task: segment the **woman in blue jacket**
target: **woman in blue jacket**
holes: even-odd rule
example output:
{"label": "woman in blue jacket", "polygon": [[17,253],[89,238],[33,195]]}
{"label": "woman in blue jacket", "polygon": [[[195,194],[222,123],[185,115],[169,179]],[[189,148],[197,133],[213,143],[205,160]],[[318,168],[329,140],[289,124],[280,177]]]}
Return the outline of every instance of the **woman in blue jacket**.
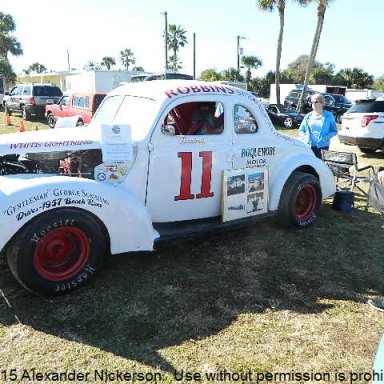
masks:
{"label": "woman in blue jacket", "polygon": [[310,146],[316,157],[321,158],[321,149],[329,149],[330,141],[331,138],[337,135],[337,126],[333,115],[331,112],[324,110],[325,101],[323,96],[320,94],[315,94],[311,96],[311,102],[313,111],[309,112],[304,118],[299,129],[299,133],[303,140]]}

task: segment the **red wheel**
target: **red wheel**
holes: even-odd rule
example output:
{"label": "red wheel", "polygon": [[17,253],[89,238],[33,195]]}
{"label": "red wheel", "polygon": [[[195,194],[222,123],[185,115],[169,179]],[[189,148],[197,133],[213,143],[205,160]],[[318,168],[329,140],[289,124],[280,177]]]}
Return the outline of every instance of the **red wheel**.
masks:
{"label": "red wheel", "polygon": [[52,281],[62,281],[75,276],[82,270],[89,259],[90,253],[90,245],[86,234],[80,229],[75,227],[65,226],[53,230],[46,235],[38,244],[35,249],[34,256],[34,265],[37,272],[43,277]]}
{"label": "red wheel", "polygon": [[301,172],[294,172],[288,179],[282,191],[280,199],[278,213],[279,221],[285,226],[300,228],[304,228],[309,226],[316,220],[320,207],[322,199],[321,187],[317,178],[313,175]]}
{"label": "red wheel", "polygon": [[107,240],[105,232],[101,226],[89,212],[72,208],[65,208],[48,211],[34,218],[28,223],[16,234],[8,248],[8,263],[12,272],[20,283],[32,292],[40,294],[61,294],[72,290],[82,285],[92,277],[99,269],[103,261],[104,256],[107,251]]}
{"label": "red wheel", "polygon": [[300,221],[307,220],[312,214],[315,211],[317,202],[317,192],[315,188],[312,184],[307,184],[300,190],[297,196],[295,204],[296,219]]}

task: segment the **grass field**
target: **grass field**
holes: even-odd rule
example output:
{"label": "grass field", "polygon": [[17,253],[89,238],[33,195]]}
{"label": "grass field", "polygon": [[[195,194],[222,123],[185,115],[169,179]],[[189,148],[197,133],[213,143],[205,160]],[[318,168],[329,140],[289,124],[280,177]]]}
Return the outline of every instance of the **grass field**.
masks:
{"label": "grass field", "polygon": [[[335,212],[327,200],[315,225],[305,230],[292,230],[281,228],[274,219],[266,219],[251,228],[198,236],[181,242],[162,243],[155,253],[124,254],[111,257],[102,272],[89,284],[70,295],[49,299],[33,296],[19,286],[3,263],[0,270],[0,382],[43,383],[60,382],[64,383],[97,382],[145,382],[286,383],[312,382],[321,383],[364,383],[370,371],[377,344],[384,331],[384,314],[371,309],[366,303],[367,298],[384,296],[383,230],[379,215],[372,209],[365,210],[360,200],[352,212]],[[384,163],[383,152],[366,157],[357,151],[361,161],[368,161],[378,166]],[[26,129],[44,129],[44,123],[27,122]],[[4,127],[4,114],[0,112],[1,132],[12,128]],[[16,132],[18,125],[17,116],[11,116]],[[294,129],[287,134],[296,135]],[[334,142],[338,149],[343,147]]]}

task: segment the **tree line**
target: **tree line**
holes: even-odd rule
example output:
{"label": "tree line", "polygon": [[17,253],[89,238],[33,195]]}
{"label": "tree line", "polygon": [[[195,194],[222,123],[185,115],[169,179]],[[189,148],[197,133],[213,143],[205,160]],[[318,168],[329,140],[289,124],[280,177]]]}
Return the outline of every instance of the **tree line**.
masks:
{"label": "tree line", "polygon": [[[263,77],[252,77],[252,70],[256,70],[264,64],[258,56],[242,56],[241,61],[243,72],[239,69],[229,68],[219,72],[214,68],[203,70],[198,79],[209,81],[216,81],[221,80],[246,82],[249,90],[255,92],[262,97],[269,97],[270,84],[275,83],[277,100],[279,103],[280,93],[280,83],[291,83],[318,84],[343,85],[349,88],[372,88],[384,90],[384,75],[376,80],[361,68],[345,68],[335,73],[335,65],[329,62],[322,64],[315,59],[323,24],[325,11],[332,0],[291,0],[303,6],[313,2],[317,2],[317,26],[310,54],[300,56],[285,69],[281,71],[280,66],[284,27],[284,15],[286,0],[257,0],[257,6],[264,11],[278,11],[280,22],[280,27],[278,35],[276,58],[276,66],[274,71],[270,71]],[[13,16],[0,12],[0,71],[4,74],[7,84],[12,84],[16,82],[17,77],[9,61],[9,55],[18,56],[23,54],[21,44],[13,34],[16,28]],[[185,29],[175,24],[169,24],[167,31],[163,33],[166,43],[166,49],[172,53],[167,58],[166,69],[177,73],[184,67],[180,59],[179,52],[188,42]],[[136,58],[132,49],[126,48],[120,51],[119,60],[125,70],[131,69],[144,72],[143,66],[133,66],[136,62]],[[88,70],[104,69],[111,70],[116,64],[116,59],[110,56],[103,56],[99,62],[90,59],[82,68]],[[37,62],[23,70],[25,74],[38,73],[45,73],[49,70],[42,64]]]}

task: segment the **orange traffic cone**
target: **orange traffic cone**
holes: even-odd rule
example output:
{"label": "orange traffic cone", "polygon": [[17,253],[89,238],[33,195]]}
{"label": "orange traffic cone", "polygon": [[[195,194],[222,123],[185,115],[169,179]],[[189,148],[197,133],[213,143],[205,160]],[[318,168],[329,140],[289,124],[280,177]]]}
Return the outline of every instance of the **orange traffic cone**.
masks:
{"label": "orange traffic cone", "polygon": [[12,125],[10,117],[10,116],[7,112],[6,117],[6,124],[7,126],[11,126]]}
{"label": "orange traffic cone", "polygon": [[21,119],[20,122],[20,132],[24,132],[25,130],[23,119]]}

